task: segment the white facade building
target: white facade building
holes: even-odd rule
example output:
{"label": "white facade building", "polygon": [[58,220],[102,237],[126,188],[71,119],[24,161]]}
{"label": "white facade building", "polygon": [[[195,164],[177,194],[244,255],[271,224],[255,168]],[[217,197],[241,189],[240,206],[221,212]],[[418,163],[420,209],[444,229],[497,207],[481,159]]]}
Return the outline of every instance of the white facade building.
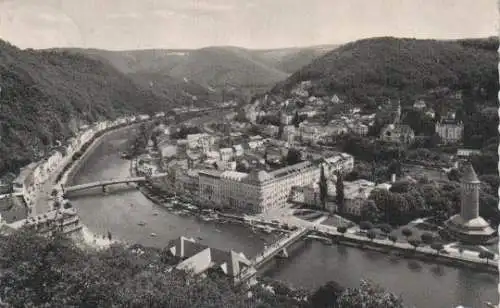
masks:
{"label": "white facade building", "polygon": [[205,171],[201,171],[199,179],[200,183],[199,192],[201,199],[221,204],[222,206],[235,207],[248,212],[260,212],[267,209],[279,207],[285,205],[290,195],[292,186],[306,186],[314,183],[319,180],[320,170],[319,166],[307,161],[270,172],[254,170],[248,174],[246,173],[227,171],[223,172]]}

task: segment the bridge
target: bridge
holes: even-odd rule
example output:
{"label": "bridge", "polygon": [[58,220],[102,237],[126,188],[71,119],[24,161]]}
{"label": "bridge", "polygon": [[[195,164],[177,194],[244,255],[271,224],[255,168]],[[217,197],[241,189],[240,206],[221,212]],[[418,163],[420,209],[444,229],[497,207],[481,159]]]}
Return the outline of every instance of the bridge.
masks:
{"label": "bridge", "polygon": [[162,178],[167,176],[167,173],[158,173],[147,177],[143,176],[137,177],[130,177],[119,179],[104,180],[71,186],[63,187],[63,193],[67,194],[68,193],[85,190],[94,188],[98,187],[102,187],[103,192],[106,192],[106,187],[111,185],[124,184],[143,182],[152,179]]}
{"label": "bridge", "polygon": [[258,269],[262,267],[266,263],[271,260],[275,257],[279,255],[283,257],[288,257],[287,248],[293,244],[300,240],[304,237],[311,231],[310,228],[301,227],[294,231],[288,234],[283,238],[274,243],[270,246],[265,248],[263,252],[259,254],[251,260],[251,266],[247,268],[240,273],[239,277],[236,281],[237,286],[238,285],[247,281],[256,275]]}

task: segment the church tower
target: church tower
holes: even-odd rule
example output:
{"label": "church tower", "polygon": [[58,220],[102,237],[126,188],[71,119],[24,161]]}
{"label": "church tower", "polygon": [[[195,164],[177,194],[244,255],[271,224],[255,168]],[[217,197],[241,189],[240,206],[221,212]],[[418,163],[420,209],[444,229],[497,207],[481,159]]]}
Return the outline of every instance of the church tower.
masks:
{"label": "church tower", "polygon": [[465,221],[469,221],[475,219],[479,217],[479,187],[480,183],[474,170],[471,164],[468,164],[465,169],[465,172],[461,181],[461,216]]}
{"label": "church tower", "polygon": [[398,125],[396,124],[400,124],[401,116],[401,104],[399,99],[398,101],[398,106],[397,104],[396,114],[394,119],[393,124]]}

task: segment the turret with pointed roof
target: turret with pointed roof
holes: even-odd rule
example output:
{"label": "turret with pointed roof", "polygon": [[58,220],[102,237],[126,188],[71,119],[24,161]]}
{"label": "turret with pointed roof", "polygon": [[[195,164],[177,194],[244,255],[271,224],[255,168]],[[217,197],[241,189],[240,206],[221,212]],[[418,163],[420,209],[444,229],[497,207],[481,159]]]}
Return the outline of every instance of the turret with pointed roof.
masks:
{"label": "turret with pointed roof", "polygon": [[468,163],[465,167],[464,174],[462,178],[462,182],[466,183],[470,183],[479,184],[480,182],[477,176],[471,163]]}
{"label": "turret with pointed roof", "polygon": [[473,166],[470,163],[465,166],[464,174],[461,181],[461,206],[460,213],[451,217],[445,224],[450,234],[458,239],[467,243],[477,244],[491,242],[495,236],[495,230],[489,226],[488,222],[483,219],[479,214],[479,188],[480,182],[474,170]]}

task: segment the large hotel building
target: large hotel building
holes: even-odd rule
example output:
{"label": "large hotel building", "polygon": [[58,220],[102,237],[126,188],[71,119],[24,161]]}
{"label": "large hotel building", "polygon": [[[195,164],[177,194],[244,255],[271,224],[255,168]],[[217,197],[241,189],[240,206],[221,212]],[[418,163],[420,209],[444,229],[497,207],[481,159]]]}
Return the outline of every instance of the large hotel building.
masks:
{"label": "large hotel building", "polygon": [[[319,162],[306,161],[270,172],[262,170],[254,170],[249,173],[244,173],[232,171],[221,171],[207,170],[199,172],[199,196],[202,201],[212,202],[225,207],[239,208],[244,211],[261,212],[267,209],[279,207],[285,205],[290,195],[292,187],[299,186],[307,186],[319,182],[321,164],[328,164],[326,159]],[[342,154],[344,164],[338,164],[340,171],[348,171],[352,170],[353,160],[352,156]]]}

